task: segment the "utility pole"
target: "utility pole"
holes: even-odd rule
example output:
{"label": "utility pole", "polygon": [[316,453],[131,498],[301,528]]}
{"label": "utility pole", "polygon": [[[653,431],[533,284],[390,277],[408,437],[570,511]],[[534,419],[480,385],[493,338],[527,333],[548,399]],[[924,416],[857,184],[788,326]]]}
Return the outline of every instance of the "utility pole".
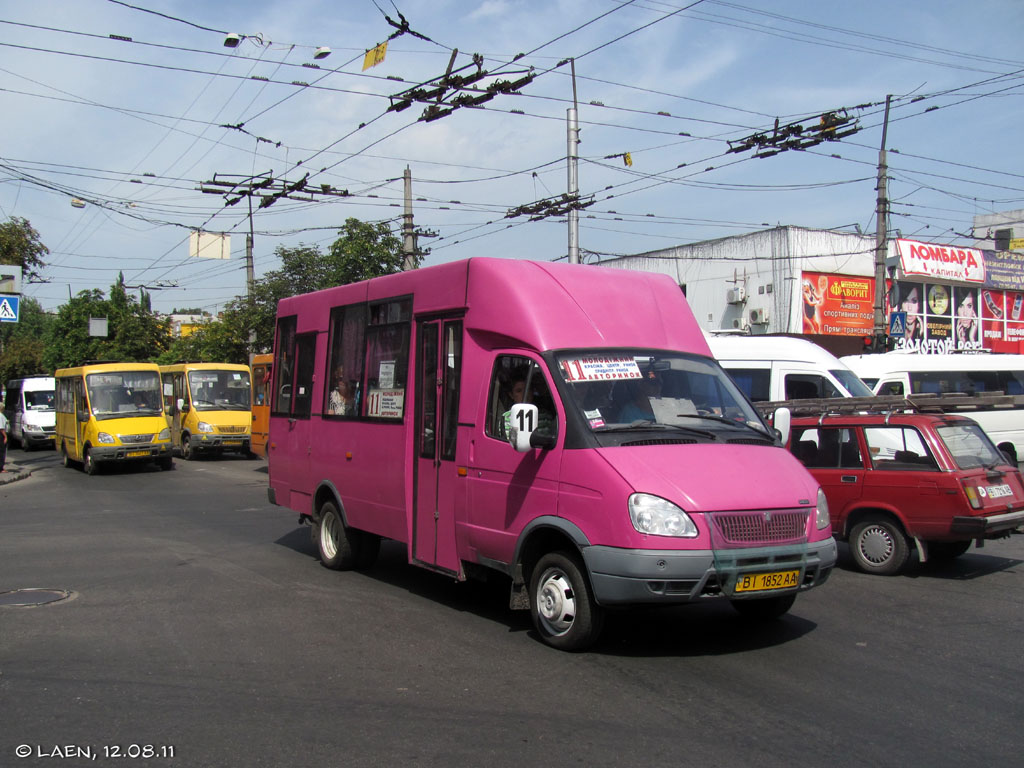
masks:
{"label": "utility pole", "polygon": [[[254,235],[252,205],[252,197],[250,194],[248,198],[250,230],[246,237],[246,249],[245,253],[246,263],[246,276],[247,298],[251,303],[254,290],[254,261],[253,259]],[[250,341],[254,340],[251,333]]]}
{"label": "utility pole", "polygon": [[[577,110],[578,106],[574,59],[570,59],[573,91],[573,106],[567,110],[567,144],[568,166],[568,186],[567,193],[570,200],[578,200],[579,189],[578,180],[578,154],[579,134]],[[575,206],[571,206],[568,211],[568,262],[572,264],[580,264],[579,243],[579,209]]]}
{"label": "utility pole", "polygon": [[886,153],[887,127],[890,109],[891,95],[887,95],[885,109],[881,145],[879,153],[876,212],[875,278],[874,317],[874,332],[877,351],[885,351],[888,328],[885,315],[885,289],[886,275],[888,202],[887,195],[887,157]]}
{"label": "utility pole", "polygon": [[404,185],[404,207],[402,231],[403,237],[403,271],[409,271],[415,267],[416,244],[416,234],[413,227],[412,194],[412,181],[410,169],[408,165],[403,173]]}

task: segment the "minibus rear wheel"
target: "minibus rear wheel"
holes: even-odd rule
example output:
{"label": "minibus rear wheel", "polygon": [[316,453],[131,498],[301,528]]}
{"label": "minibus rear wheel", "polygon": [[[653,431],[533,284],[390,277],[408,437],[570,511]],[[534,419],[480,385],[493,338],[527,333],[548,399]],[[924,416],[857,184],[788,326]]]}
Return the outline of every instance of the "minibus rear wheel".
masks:
{"label": "minibus rear wheel", "polygon": [[316,540],[320,559],[325,567],[336,570],[350,570],[358,566],[358,531],[353,531],[346,526],[333,502],[325,502],[321,507],[319,520],[315,525]]}
{"label": "minibus rear wheel", "polygon": [[531,614],[535,628],[545,642],[555,648],[568,651],[581,651],[593,644],[600,634],[604,619],[604,611],[595,601],[588,581],[577,559],[567,552],[557,551],[543,555],[531,572],[530,587]]}

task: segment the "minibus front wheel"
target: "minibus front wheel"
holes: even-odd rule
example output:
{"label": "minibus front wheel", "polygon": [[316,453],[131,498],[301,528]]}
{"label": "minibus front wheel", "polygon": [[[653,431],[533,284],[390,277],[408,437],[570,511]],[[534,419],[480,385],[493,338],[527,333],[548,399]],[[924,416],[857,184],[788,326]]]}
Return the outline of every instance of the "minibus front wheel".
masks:
{"label": "minibus front wheel", "polygon": [[83,467],[85,472],[89,475],[96,475],[99,471],[99,464],[94,460],[92,449],[87,447],[84,452],[83,457]]}
{"label": "minibus front wheel", "polygon": [[604,611],[595,601],[588,581],[578,559],[565,552],[557,551],[543,555],[531,572],[530,587],[531,614],[535,628],[546,643],[561,650],[572,651],[584,650],[595,642],[603,628]]}

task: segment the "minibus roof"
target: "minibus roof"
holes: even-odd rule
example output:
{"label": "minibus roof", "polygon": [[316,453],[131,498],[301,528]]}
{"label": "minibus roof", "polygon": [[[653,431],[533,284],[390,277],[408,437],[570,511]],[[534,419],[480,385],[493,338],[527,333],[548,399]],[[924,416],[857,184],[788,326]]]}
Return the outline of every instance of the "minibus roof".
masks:
{"label": "minibus roof", "polygon": [[28,391],[51,390],[55,389],[55,379],[51,376],[34,376],[9,380],[6,386],[9,388],[19,386],[23,391]]}
{"label": "minibus roof", "polygon": [[178,371],[197,370],[219,370],[243,372],[247,372],[250,370],[248,365],[231,363],[216,363],[205,362],[201,363],[180,363],[160,366],[161,373],[166,373]]}
{"label": "minibus roof", "polygon": [[827,368],[847,368],[836,357],[822,347],[806,339],[781,336],[752,335],[722,335],[706,333],[708,343],[716,359],[720,361],[787,361],[819,364]]}
{"label": "minibus roof", "polygon": [[159,368],[155,363],[139,362],[130,362],[128,363],[99,363],[60,369],[55,372],[55,377],[78,376],[85,374],[112,372],[153,371],[159,374]]}
{"label": "minibus roof", "polygon": [[480,257],[390,275],[279,301],[278,317],[299,314],[296,333],[313,332],[328,326],[331,307],[414,295],[414,315],[438,314],[466,309],[466,328],[485,346],[522,345],[538,350],[635,347],[682,350],[710,356],[708,345],[678,285],[666,275],[596,266]]}
{"label": "minibus roof", "polygon": [[840,359],[859,375],[876,378],[888,374],[906,372],[939,371],[1024,371],[1024,355],[1008,354],[925,354],[890,352],[889,353],[846,356]]}

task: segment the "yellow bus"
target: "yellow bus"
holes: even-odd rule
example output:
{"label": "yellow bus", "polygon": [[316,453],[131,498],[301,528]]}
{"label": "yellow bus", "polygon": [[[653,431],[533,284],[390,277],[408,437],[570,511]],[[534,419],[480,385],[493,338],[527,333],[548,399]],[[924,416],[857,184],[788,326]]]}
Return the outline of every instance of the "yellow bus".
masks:
{"label": "yellow bus", "polygon": [[265,457],[269,426],[269,417],[270,405],[269,388],[272,354],[255,354],[252,359],[253,387],[251,451],[258,456]]}
{"label": "yellow bus", "polygon": [[219,454],[225,451],[236,451],[246,456],[250,455],[251,427],[251,369],[246,365],[223,363],[184,363],[160,367],[163,383],[164,404],[173,446],[179,450],[183,459],[192,460],[199,452]]}
{"label": "yellow bus", "polygon": [[80,463],[88,474],[96,474],[104,464],[154,460],[162,470],[173,469],[170,434],[162,407],[160,371],[157,365],[149,363],[105,363],[56,370],[56,449],[61,452],[65,467]]}

